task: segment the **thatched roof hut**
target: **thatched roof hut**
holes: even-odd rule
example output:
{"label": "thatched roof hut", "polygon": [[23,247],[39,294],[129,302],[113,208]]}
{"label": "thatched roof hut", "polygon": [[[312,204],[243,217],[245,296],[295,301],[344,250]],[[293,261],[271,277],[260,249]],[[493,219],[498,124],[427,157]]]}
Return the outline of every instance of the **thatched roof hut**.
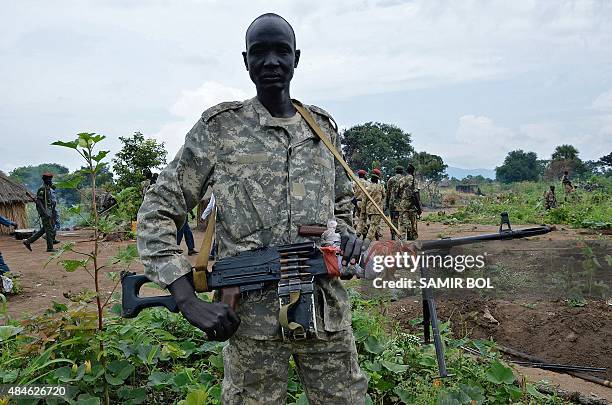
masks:
{"label": "thatched roof hut", "polygon": [[[17,223],[20,228],[27,228],[26,203],[33,201],[28,197],[26,188],[20,184],[14,182],[8,178],[5,174],[0,171],[0,215],[1,215]],[[0,227],[0,234],[9,234],[9,229],[5,227]]]}

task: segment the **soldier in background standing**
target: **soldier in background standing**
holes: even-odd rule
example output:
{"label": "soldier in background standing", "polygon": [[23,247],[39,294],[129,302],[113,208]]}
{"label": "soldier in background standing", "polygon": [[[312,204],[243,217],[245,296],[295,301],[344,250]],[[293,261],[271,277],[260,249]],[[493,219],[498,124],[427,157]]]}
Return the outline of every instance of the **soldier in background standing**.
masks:
{"label": "soldier in background standing", "polygon": [[574,189],[574,188],[571,181],[569,177],[569,172],[564,170],[564,174],[561,181],[564,188],[564,200],[567,201],[568,199],[568,195],[572,193]]}
{"label": "soldier in background standing", "polygon": [[548,210],[552,208],[556,208],[557,203],[556,201],[555,190],[555,186],[551,184],[549,190],[546,191],[544,195],[545,205],[546,210]]}
{"label": "soldier in background standing", "polygon": [[[366,197],[361,188],[356,185],[354,187],[354,193],[357,200],[357,204],[358,209],[357,220],[355,225],[358,236],[363,236],[364,238],[367,232],[368,223],[367,225],[366,202]],[[366,178],[366,170],[361,169],[357,172],[358,176],[358,179],[363,186],[366,190],[369,184]]]}
{"label": "soldier in background standing", "polygon": [[[382,236],[382,231],[381,222],[382,218],[372,202],[369,199],[366,203],[366,212],[369,222],[366,238],[372,241],[377,240]],[[379,169],[374,169],[370,176],[371,182],[366,189],[376,204],[380,207],[385,200],[385,186],[380,182],[381,172]]]}
{"label": "soldier in background standing", "polygon": [[55,252],[53,246],[56,234],[53,222],[53,216],[54,204],[51,192],[54,187],[52,182],[53,174],[48,172],[42,174],[43,185],[38,189],[35,200],[37,209],[41,223],[41,228],[29,238],[22,242],[27,249],[32,251],[31,244],[41,237],[44,233],[46,236],[47,252]]}
{"label": "soldier in background standing", "polygon": [[[399,185],[401,180],[404,176],[404,169],[402,166],[398,166],[395,168],[396,174],[390,178],[387,182],[386,198],[385,205],[389,210],[390,217],[392,222],[395,227],[399,229],[399,213],[398,206],[399,200],[397,197],[397,193]],[[392,239],[395,240],[396,236],[394,232],[391,232]]]}
{"label": "soldier in background standing", "polygon": [[397,197],[400,200],[398,206],[400,214],[399,218],[400,232],[407,237],[407,240],[416,240],[418,236],[417,226],[418,216],[421,212],[420,202],[418,202],[418,187],[415,178],[415,167],[409,163],[407,173],[401,180],[398,188]]}

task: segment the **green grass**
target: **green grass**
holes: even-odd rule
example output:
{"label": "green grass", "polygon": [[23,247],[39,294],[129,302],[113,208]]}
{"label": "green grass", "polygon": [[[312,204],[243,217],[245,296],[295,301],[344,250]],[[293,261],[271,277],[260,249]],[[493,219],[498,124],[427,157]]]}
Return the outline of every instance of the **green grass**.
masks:
{"label": "green grass", "polygon": [[[0,384],[62,384],[74,387],[69,403],[100,404],[105,385],[110,388],[110,402],[127,404],[156,403],[188,405],[205,404],[219,404],[223,371],[222,349],[226,343],[207,342],[200,331],[190,325],[182,316],[157,308],[147,310],[135,319],[122,319],[116,315],[118,308],[106,314],[106,331],[98,332],[95,328],[95,313],[82,307],[70,309],[61,304],[56,304],[45,314],[33,319],[9,320],[5,326],[0,326]],[[449,323],[442,324],[441,328],[446,348],[447,368],[454,378],[439,380],[434,347],[420,345],[421,336],[404,333],[397,323],[384,315],[386,303],[376,300],[365,300],[351,289],[350,293],[353,313],[353,327],[358,349],[360,366],[369,378],[367,404],[417,403],[422,404],[532,404],[562,404],[560,399],[538,393],[532,384],[519,384],[508,365],[504,363],[492,342],[453,337]],[[295,365],[291,361],[287,391],[289,403],[306,404],[306,399],[296,374]],[[469,346],[483,354],[480,361],[465,355],[460,346]],[[104,357],[100,351],[99,341],[104,342]]]}
{"label": "green grass", "polygon": [[524,224],[562,224],[571,226],[575,228],[588,228],[597,230],[612,229],[612,180],[602,177],[599,182],[604,185],[604,190],[589,192],[577,189],[565,203],[563,191],[559,186],[556,190],[558,205],[556,209],[545,210],[543,202],[543,195],[550,183],[542,182],[526,182],[507,185],[494,184],[483,186],[485,197],[471,198],[465,207],[459,208],[455,213],[447,215],[430,214],[423,220],[456,223],[499,224],[499,214],[504,211],[509,213],[511,223]]}

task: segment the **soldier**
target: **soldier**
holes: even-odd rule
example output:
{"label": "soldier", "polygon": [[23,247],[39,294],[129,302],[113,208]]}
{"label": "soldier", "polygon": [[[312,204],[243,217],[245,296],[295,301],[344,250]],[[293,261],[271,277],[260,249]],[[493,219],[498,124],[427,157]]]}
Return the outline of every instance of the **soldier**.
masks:
{"label": "soldier", "polygon": [[564,200],[567,201],[568,197],[568,195],[572,193],[574,189],[574,188],[570,179],[569,178],[569,172],[564,170],[564,174],[561,181],[564,188]]}
{"label": "soldier", "polygon": [[[390,217],[392,222],[395,227],[399,229],[399,214],[398,205],[399,201],[396,196],[397,196],[397,191],[400,181],[404,176],[404,169],[402,166],[398,166],[395,168],[396,174],[390,178],[387,182],[386,198],[385,205],[389,210]],[[391,232],[392,239],[395,240],[396,236],[394,232]]]}
{"label": "soldier", "polygon": [[[372,201],[368,200],[366,202],[366,211],[369,223],[366,239],[373,240],[378,240],[382,235],[382,230],[381,223],[382,217],[376,209]],[[367,186],[367,191],[380,208],[385,200],[385,188],[383,184],[379,182],[381,175],[381,171],[374,168],[370,176],[372,182]]]}
{"label": "soldier", "polygon": [[[226,404],[258,403],[285,403],[289,360],[292,355],[309,402],[313,404],[364,404],[368,381],[359,368],[355,343],[351,329],[351,317],[347,292],[338,279],[318,279],[315,283],[315,306],[323,312],[317,323],[320,338],[298,341],[282,341],[279,319],[279,300],[276,285],[243,294],[235,314],[226,304],[204,302],[195,295],[190,263],[177,247],[175,237],[177,228],[184,224],[187,213],[200,201],[208,187],[212,187],[217,205],[216,235],[219,259],[252,249],[311,240],[297,234],[298,225],[324,225],[335,216],[342,235],[343,264],[354,263],[361,252],[361,240],[356,238],[352,228],[351,203],[353,191],[349,177],[297,111],[289,95],[290,82],[300,57],[292,27],[281,17],[272,13],[262,15],[253,21],[246,32],[244,62],[257,91],[257,96],[249,100],[221,103],[205,111],[187,135],[183,146],[173,161],[160,173],[157,185],[148,191],[138,214],[138,246],[146,275],[162,287],[168,288],[184,317],[214,340],[230,342],[223,350],[224,372],[221,401]],[[340,140],[335,123],[328,113],[317,107],[304,105],[339,151]]]}
{"label": "soldier", "polygon": [[[367,216],[365,207],[366,197],[361,188],[356,185],[354,187],[354,191],[357,202],[357,214],[358,220],[356,221],[357,235],[365,237],[367,230]],[[361,169],[357,172],[359,181],[360,181],[364,188],[367,188],[369,183],[366,177],[366,170]]]}
{"label": "soldier", "polygon": [[417,203],[418,197],[417,195],[418,189],[415,178],[415,167],[409,163],[406,175],[401,179],[396,196],[399,200],[398,207],[400,213],[399,218],[400,232],[407,237],[407,240],[415,240],[418,238],[417,223],[421,208],[420,207],[420,203]]}
{"label": "soldier", "polygon": [[555,186],[551,184],[549,190],[546,191],[544,195],[545,205],[546,210],[548,210],[552,208],[556,208],[557,203],[556,201],[555,190]]}
{"label": "soldier", "polygon": [[38,190],[36,196],[36,206],[41,222],[41,228],[29,238],[22,242],[27,249],[32,251],[31,244],[41,237],[44,233],[47,246],[47,252],[56,252],[52,244],[60,242],[55,239],[56,234],[53,221],[54,201],[51,194],[51,190],[56,187],[52,184],[53,174],[48,172],[42,174],[43,185]]}

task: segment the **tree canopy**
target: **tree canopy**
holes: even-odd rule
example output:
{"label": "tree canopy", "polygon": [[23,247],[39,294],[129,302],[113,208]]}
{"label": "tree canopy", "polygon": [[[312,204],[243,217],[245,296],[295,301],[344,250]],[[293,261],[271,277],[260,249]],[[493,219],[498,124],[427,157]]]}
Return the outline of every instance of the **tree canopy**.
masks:
{"label": "tree canopy", "polygon": [[131,137],[118,137],[123,145],[113,160],[113,171],[117,178],[117,186],[121,189],[129,187],[140,187],[140,182],[144,180],[143,169],[154,169],[166,164],[166,160],[167,152],[164,147],[164,142],[160,143],[156,140],[152,138],[145,138],[143,134],[139,132],[135,132]]}
{"label": "tree canopy", "polygon": [[508,153],[502,165],[495,168],[497,180],[503,183],[507,183],[525,181],[538,181],[539,167],[537,156],[535,152],[525,152],[522,150],[516,150]]}
{"label": "tree canopy", "polygon": [[548,180],[557,180],[562,176],[564,171],[568,171],[573,174],[578,175],[582,175],[588,170],[584,165],[583,161],[579,157],[579,151],[573,146],[568,144],[564,144],[556,147],[544,172],[544,178]]}
{"label": "tree canopy", "polygon": [[410,161],[415,167],[418,174],[426,181],[440,182],[445,176],[445,171],[448,166],[443,161],[442,157],[422,151],[422,152],[415,153]]}
{"label": "tree canopy", "polygon": [[368,123],[353,126],[342,133],[341,141],[346,161],[354,170],[363,169],[367,170],[373,167],[373,162],[378,162],[380,168],[386,176],[394,175],[394,167],[398,165],[406,166],[414,150],[411,144],[411,135],[394,125],[375,122],[366,122]]}

